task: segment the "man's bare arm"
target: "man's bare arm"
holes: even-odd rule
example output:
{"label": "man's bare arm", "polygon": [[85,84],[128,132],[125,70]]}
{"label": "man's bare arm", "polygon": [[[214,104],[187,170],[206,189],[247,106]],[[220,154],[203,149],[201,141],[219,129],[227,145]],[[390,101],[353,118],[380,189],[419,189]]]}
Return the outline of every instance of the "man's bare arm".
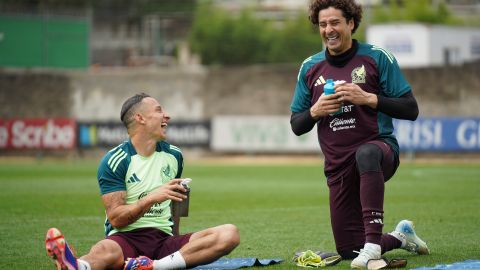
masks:
{"label": "man's bare arm", "polygon": [[103,195],[102,198],[108,219],[112,226],[117,228],[121,228],[133,223],[146,213],[151,207],[153,204],[152,200],[149,202],[145,197],[141,199],[134,204],[128,205],[126,203],[126,191],[116,191]]}
{"label": "man's bare arm", "polygon": [[181,201],[187,197],[179,192],[186,192],[185,188],[178,184],[184,179],[173,179],[154,190],[146,196],[140,199],[136,202],[132,204],[126,204],[126,191],[117,191],[105,194],[102,198],[108,219],[112,226],[117,228],[121,228],[133,223],[141,217],[151,208],[153,204],[162,202],[168,200]]}

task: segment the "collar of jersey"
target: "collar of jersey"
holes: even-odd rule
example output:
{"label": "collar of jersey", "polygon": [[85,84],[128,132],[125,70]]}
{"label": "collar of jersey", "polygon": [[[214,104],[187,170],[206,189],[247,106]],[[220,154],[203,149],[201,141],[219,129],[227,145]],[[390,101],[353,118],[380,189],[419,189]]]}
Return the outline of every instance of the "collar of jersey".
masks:
{"label": "collar of jersey", "polygon": [[325,50],[325,54],[327,62],[333,66],[338,67],[340,68],[345,66],[356,54],[359,46],[357,40],[353,39],[352,42],[352,47],[345,52],[339,55],[334,56],[329,53],[328,49]]}

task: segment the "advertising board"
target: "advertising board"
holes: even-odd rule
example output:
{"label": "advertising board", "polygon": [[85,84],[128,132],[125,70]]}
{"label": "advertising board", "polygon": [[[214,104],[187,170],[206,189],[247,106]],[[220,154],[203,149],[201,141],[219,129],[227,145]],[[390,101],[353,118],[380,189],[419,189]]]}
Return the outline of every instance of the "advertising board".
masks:
{"label": "advertising board", "polygon": [[76,147],[76,122],[74,119],[62,118],[53,118],[49,119],[12,119],[4,120],[0,119],[0,149],[72,149]]}
{"label": "advertising board", "polygon": [[[79,135],[78,136],[78,143],[80,147],[94,147],[98,146],[103,147],[113,147],[128,139],[127,131],[125,127],[122,123],[104,122],[103,123],[97,122],[83,122],[78,124]],[[168,124],[167,131],[167,141],[171,144],[181,147],[201,147],[205,148],[209,146],[210,142],[210,121],[200,121],[198,122],[172,122]]]}
{"label": "advertising board", "polygon": [[428,117],[420,118],[415,121],[398,120],[394,120],[395,132],[401,150],[430,152],[434,151],[439,152],[476,152],[480,151],[480,118],[454,117]]}
{"label": "advertising board", "polygon": [[212,118],[212,132],[211,149],[215,151],[256,153],[257,152],[282,153],[288,152],[295,153],[320,153],[316,129],[310,132],[301,136],[295,136],[290,128],[290,116],[220,116]]}

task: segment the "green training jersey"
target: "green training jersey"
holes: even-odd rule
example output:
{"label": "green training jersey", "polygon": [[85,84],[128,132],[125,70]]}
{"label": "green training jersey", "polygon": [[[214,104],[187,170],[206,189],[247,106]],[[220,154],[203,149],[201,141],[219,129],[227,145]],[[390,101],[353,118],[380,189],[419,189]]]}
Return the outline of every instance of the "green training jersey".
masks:
{"label": "green training jersey", "polygon": [[[99,165],[97,177],[100,189],[102,195],[117,191],[126,191],[126,204],[134,204],[140,199],[165,183],[175,178],[180,178],[183,170],[183,157],[180,149],[163,141],[157,143],[155,152],[148,157],[143,157],[137,153],[130,140],[119,145],[111,150],[104,156]],[[107,217],[105,223],[105,233],[107,236],[119,232],[129,231],[140,228],[157,228],[171,235],[173,223],[171,217],[170,202],[172,201],[168,200],[161,203],[154,204],[143,216],[133,223],[123,228],[116,228],[111,225]]]}

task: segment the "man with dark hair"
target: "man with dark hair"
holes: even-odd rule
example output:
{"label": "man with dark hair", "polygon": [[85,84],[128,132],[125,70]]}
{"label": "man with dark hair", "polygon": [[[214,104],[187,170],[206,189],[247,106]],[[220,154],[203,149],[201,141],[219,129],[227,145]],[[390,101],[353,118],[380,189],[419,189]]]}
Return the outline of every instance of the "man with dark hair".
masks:
{"label": "man with dark hair", "polygon": [[[393,133],[392,118],[415,120],[418,115],[418,107],[409,84],[405,79],[393,55],[384,49],[373,45],[359,43],[351,37],[358,27],[362,17],[362,7],[352,0],[314,0],[310,6],[310,21],[317,26],[326,49],[306,59],[301,66],[291,106],[291,128],[296,135],[301,135],[310,131],[316,124],[319,142],[325,157],[325,173],[330,196],[330,211],[332,228],[337,250],[344,259],[354,259],[350,266],[354,268],[366,268],[369,259],[380,259],[382,253],[397,248],[402,248],[418,254],[428,254],[429,250],[425,242],[416,235],[411,221],[403,220],[398,224],[394,231],[388,234],[382,234],[384,194],[385,182],[393,176],[399,164],[399,145]],[[337,80],[334,94],[323,93],[327,79]]]}
{"label": "man with dark hair", "polygon": [[127,132],[130,124],[133,123],[134,118],[133,117],[135,111],[136,113],[136,109],[140,104],[141,100],[142,100],[147,97],[151,97],[149,95],[144,93],[139,93],[141,94],[137,94],[126,100],[122,106],[120,114],[120,119],[127,129]]}
{"label": "man with dark hair", "polygon": [[209,263],[231,252],[240,242],[237,228],[231,224],[227,224],[184,235],[172,235],[173,222],[170,207],[172,201],[180,202],[186,198],[186,188],[180,185],[183,166],[183,157],[180,149],[165,142],[167,128],[170,117],[155,99],[144,93],[129,98],[122,106],[121,119],[127,128],[130,139],[111,150],[105,155],[100,164],[97,177],[107,218],[105,224],[106,239],[100,241],[93,246],[89,253],[76,259],[60,231],[54,227],[48,230],[46,238],[47,254],[53,258],[58,269],[66,270],[79,269],[85,270],[103,269],[149,270],[168,269],[183,269]]}

